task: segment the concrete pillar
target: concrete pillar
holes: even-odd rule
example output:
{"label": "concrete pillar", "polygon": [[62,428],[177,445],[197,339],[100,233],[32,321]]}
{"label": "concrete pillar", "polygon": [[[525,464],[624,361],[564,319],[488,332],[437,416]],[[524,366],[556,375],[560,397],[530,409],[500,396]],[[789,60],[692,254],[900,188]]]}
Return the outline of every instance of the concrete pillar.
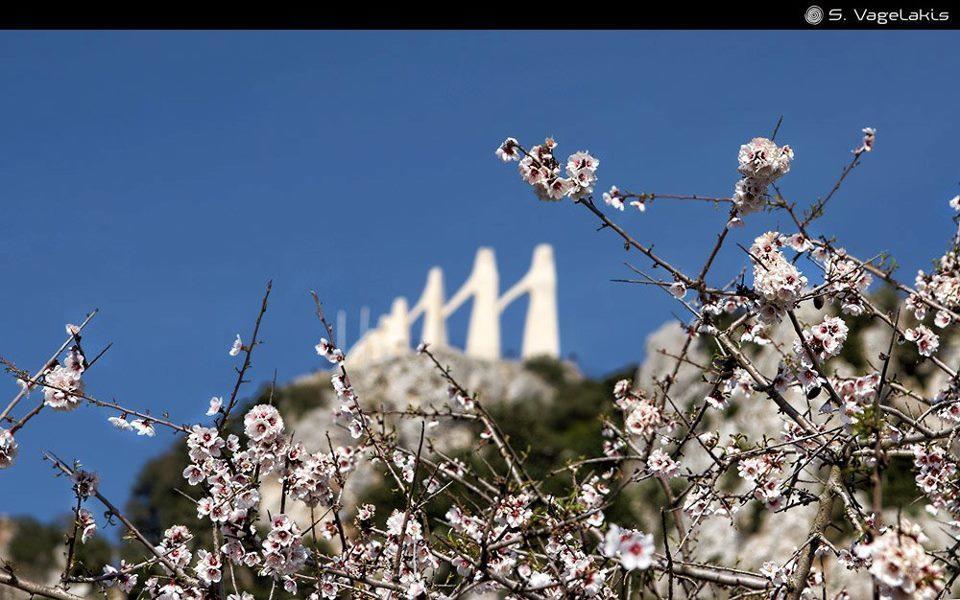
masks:
{"label": "concrete pillar", "polygon": [[547,356],[553,358],[560,358],[560,348],[557,298],[557,285],[556,270],[552,246],[548,244],[540,244],[534,250],[531,268],[525,277],[529,303],[525,323],[522,350],[522,357],[526,359],[538,356]]}
{"label": "concrete pillar", "polygon": [[467,336],[466,352],[468,356],[490,360],[497,360],[501,357],[499,311],[498,307],[499,289],[499,278],[494,251],[490,248],[480,248],[476,255],[473,270],[469,279],[473,292],[473,303]]}
{"label": "concrete pillar", "polygon": [[394,357],[408,352],[410,347],[410,327],[407,302],[405,298],[399,297],[393,301],[390,314],[384,320],[384,343],[383,356],[388,357]]}
{"label": "concrete pillar", "polygon": [[434,348],[445,348],[448,344],[444,311],[445,295],[443,273],[439,267],[432,267],[428,274],[427,283],[419,303],[422,307],[423,313],[423,323],[421,341],[429,344]]}

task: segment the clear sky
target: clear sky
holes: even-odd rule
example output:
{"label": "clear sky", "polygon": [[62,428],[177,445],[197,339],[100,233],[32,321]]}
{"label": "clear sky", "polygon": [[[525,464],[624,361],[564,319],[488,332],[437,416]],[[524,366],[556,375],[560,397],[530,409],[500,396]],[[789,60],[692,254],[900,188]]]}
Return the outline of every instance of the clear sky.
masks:
{"label": "clear sky", "polygon": [[[646,334],[671,317],[673,305],[654,290],[609,282],[625,275],[623,248],[578,205],[537,203],[511,165],[503,166],[492,153],[506,135],[532,144],[555,135],[560,156],[585,148],[600,158],[599,185],[663,193],[731,194],[739,145],[756,135],[769,135],[779,115],[785,116],[777,141],[792,144],[797,158],[781,189],[804,205],[832,187],[865,125],[878,128],[877,146],[837,196],[815,231],[839,234],[848,248],[867,257],[888,249],[899,258],[906,279],[941,253],[952,228],[947,200],[958,192],[956,103],[960,60],[954,32],[561,32],[222,32],[5,32],[0,35],[0,188],[3,198],[0,251],[5,289],[0,298],[0,354],[33,371],[64,338],[64,323],[79,322],[92,307],[102,308],[85,339],[89,353],[112,341],[114,346],[86,378],[90,394],[136,407],[165,407],[178,422],[202,419],[210,395],[225,395],[234,377],[227,349],[237,331],[247,336],[266,280],[274,278],[274,293],[252,375],[255,386],[269,380],[275,367],[284,381],[322,366],[311,348],[319,336],[307,291],[316,287],[330,311],[349,311],[348,339],[355,339],[360,306],[382,313],[396,294],[415,299],[432,264],[446,269],[448,293],[465,278],[478,245],[495,247],[505,288],[525,272],[535,243],[552,242],[557,253],[562,347],[593,375],[640,360]],[[44,448],[101,472],[104,492],[122,504],[137,467],[170,444],[166,432],[151,440],[114,430],[100,411],[84,407],[70,413],[45,413],[18,435],[22,454],[14,467],[0,473],[0,512],[52,516],[69,510],[70,492],[38,459]],[[646,212],[617,215],[628,228],[678,266],[695,269],[726,216],[713,207],[663,202]],[[504,349],[517,351],[524,307],[518,304],[504,317]],[[757,214],[734,236],[744,244],[777,221]],[[718,261],[717,276],[734,274],[745,262],[733,245]],[[467,310],[450,323],[453,342],[463,343]],[[12,379],[1,386],[11,398],[17,389]]]}

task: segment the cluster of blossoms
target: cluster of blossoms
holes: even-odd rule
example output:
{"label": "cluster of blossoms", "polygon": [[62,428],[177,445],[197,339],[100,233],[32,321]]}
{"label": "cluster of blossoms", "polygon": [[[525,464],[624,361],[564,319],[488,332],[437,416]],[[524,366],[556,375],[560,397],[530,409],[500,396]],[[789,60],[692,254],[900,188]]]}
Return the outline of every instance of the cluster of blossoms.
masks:
{"label": "cluster of blossoms", "polygon": [[197,561],[194,570],[198,578],[207,585],[220,582],[222,575],[222,563],[219,553],[215,552],[211,552],[205,549],[201,549],[197,551]]}
{"label": "cluster of blossoms", "polygon": [[820,323],[803,331],[804,342],[795,342],[794,351],[802,357],[801,361],[808,366],[813,366],[809,362],[808,349],[818,361],[824,361],[839,354],[847,338],[848,328],[844,321],[838,317],[827,317]]}
{"label": "cluster of blossoms", "polygon": [[164,531],[163,537],[156,550],[164,556],[174,567],[181,568],[188,566],[192,559],[193,553],[188,549],[188,544],[194,537],[187,526],[177,524],[170,527]]}
{"label": "cluster of blossoms", "polygon": [[554,599],[560,599],[568,596],[590,598],[596,597],[607,598],[611,597],[612,593],[606,584],[608,569],[603,569],[599,561],[586,554],[571,534],[561,536],[552,536],[548,540],[546,547],[547,552],[554,552],[559,558],[557,569],[561,575],[557,579],[542,571],[531,571],[527,584],[530,587],[555,586],[547,590],[547,597]]}
{"label": "cluster of blossoms", "polygon": [[936,268],[930,275],[920,269],[916,275],[914,288],[916,293],[910,295],[906,301],[906,307],[913,312],[917,320],[923,320],[926,316],[929,306],[939,306],[948,310],[938,309],[935,314],[934,323],[939,329],[951,324],[952,316],[949,311],[954,311],[960,308],[960,255],[955,247],[946,253],[936,263]]}
{"label": "cluster of blossoms", "polygon": [[790,579],[794,572],[795,568],[795,563],[791,562],[785,565],[781,565],[772,561],[765,561],[760,568],[760,573],[769,579],[774,585],[781,586],[785,586],[789,583]]}
{"label": "cluster of blossoms", "polygon": [[602,198],[605,204],[617,210],[624,211],[624,202],[630,198],[637,198],[628,203],[642,213],[646,211],[646,201],[649,197],[643,194],[636,194],[626,193],[622,191],[616,186],[611,186],[610,189],[602,194]]}
{"label": "cluster of blossoms", "polygon": [[602,525],[604,521],[604,515],[602,510],[606,497],[611,492],[607,481],[615,475],[612,471],[608,471],[600,476],[594,476],[588,481],[581,484],[577,499],[591,515],[584,522],[593,527],[598,527]]}
{"label": "cluster of blossoms", "polygon": [[[202,589],[182,581],[177,575],[183,573],[183,569],[188,567],[194,555],[188,548],[188,543],[194,538],[188,528],[182,525],[173,525],[164,532],[163,538],[155,551],[164,558],[161,564],[166,576],[154,576],[145,581],[144,587],[149,597],[159,600],[202,600],[206,595]],[[105,574],[115,575],[115,579],[108,584],[116,583],[122,589],[130,589],[136,584],[137,576],[126,573],[126,563],[121,563],[120,569],[109,567],[104,569]],[[171,567],[177,571],[171,573]]]}
{"label": "cluster of blossoms", "polygon": [[[332,452],[307,453],[302,443],[288,441],[284,434],[284,421],[274,406],[262,404],[253,407],[244,415],[243,426],[248,443],[242,450],[239,438],[231,433],[225,440],[215,428],[195,426],[187,438],[191,463],[182,474],[191,485],[202,485],[210,493],[197,502],[198,516],[208,518],[219,526],[226,541],[218,552],[198,551],[197,576],[206,583],[219,581],[223,569],[220,553],[237,566],[260,567],[260,575],[275,577],[291,594],[297,589],[293,576],[304,566],[307,555],[298,526],[287,515],[276,515],[271,522],[271,531],[262,543],[257,541],[253,527],[260,501],[258,477],[275,473],[290,496],[311,507],[321,504],[332,505],[334,481],[352,471],[356,467],[357,451],[349,447],[338,447]],[[343,379],[344,391],[350,388]]]}
{"label": "cluster of blossoms", "polygon": [[735,396],[749,398],[752,394],[754,390],[754,382],[752,378],[746,370],[738,367],[732,370],[727,377],[724,377],[720,385],[717,385],[703,398],[707,405],[717,410],[723,411],[728,408],[730,399]]}
{"label": "cluster of blossoms", "polygon": [[819,247],[809,254],[813,260],[821,265],[824,271],[824,279],[823,298],[840,306],[840,310],[844,313],[856,316],[863,314],[864,308],[862,295],[866,292],[872,282],[872,276],[868,273],[855,261],[851,259],[843,248],[831,249],[824,247]]}
{"label": "cluster of blossoms", "polygon": [[958,471],[958,467],[954,459],[950,457],[942,447],[931,445],[918,445],[914,447],[914,464],[916,471],[915,479],[918,488],[923,491],[932,502],[928,508],[933,512],[945,510],[952,514],[960,513],[960,495],[957,490],[955,479]]}
{"label": "cluster of blossoms", "polygon": [[408,483],[410,483],[414,480],[417,461],[415,456],[397,450],[394,451],[392,459],[393,463],[400,471],[401,478]]}
{"label": "cluster of blossoms", "polygon": [[347,374],[340,372],[335,372],[331,378],[331,384],[335,392],[340,403],[337,414],[353,414],[357,408],[356,403],[357,397]]}
{"label": "cluster of blossoms", "polygon": [[739,476],[751,486],[755,498],[763,503],[770,510],[779,510],[783,505],[783,482],[780,476],[783,468],[784,456],[779,452],[771,452],[760,456],[741,459],[737,464]]}
{"label": "cluster of blossoms", "polygon": [[418,517],[403,511],[393,511],[386,523],[386,539],[382,552],[385,559],[390,562],[400,560],[401,568],[399,580],[407,590],[407,597],[413,599],[424,594],[434,572],[439,566],[439,562],[430,550],[429,544],[424,535],[424,529]]}
{"label": "cluster of blossoms", "polygon": [[649,455],[647,459],[647,467],[650,472],[663,477],[669,478],[674,476],[678,473],[680,466],[674,459],[660,448],[655,448]]}
{"label": "cluster of blossoms", "polygon": [[758,137],[741,146],[738,157],[739,163],[738,170],[742,176],[735,186],[733,200],[742,216],[763,208],[765,195],[769,185],[789,172],[794,153],[788,145],[780,147],[767,138]]}
{"label": "cluster of blossoms", "polygon": [[712,517],[718,517],[725,518],[733,524],[733,519],[739,507],[731,502],[726,498],[716,493],[709,485],[694,484],[684,500],[683,510],[686,515],[699,522]]}
{"label": "cluster of blossoms", "polygon": [[[912,311],[918,321],[925,320],[929,306],[939,307],[936,311],[933,322],[936,328],[944,328],[951,324],[953,317],[951,313],[960,307],[960,254],[955,246],[944,254],[939,260],[934,271],[930,275],[919,269],[915,279],[915,291],[907,299],[905,303],[906,308]],[[907,340],[915,343],[921,356],[932,356],[937,352],[940,342],[939,336],[923,324],[915,328],[907,329],[904,333]]]}
{"label": "cluster of blossoms", "polygon": [[605,424],[601,431],[603,438],[603,453],[605,457],[613,459],[623,456],[624,452],[627,447],[626,441],[622,437],[617,434],[616,430]]}
{"label": "cluster of blossoms", "polygon": [[537,197],[542,200],[557,201],[566,196],[576,199],[583,198],[593,193],[593,186],[597,179],[596,172],[600,161],[583,150],[568,157],[565,169],[566,177],[561,174],[561,166],[553,154],[557,143],[551,138],[547,138],[544,143],[533,147],[525,154],[517,140],[511,137],[506,139],[496,150],[496,155],[506,162],[519,160],[519,170],[522,178],[533,187]]}
{"label": "cluster of blossoms", "polygon": [[713,316],[718,316],[724,314],[732,314],[750,305],[748,297],[738,295],[726,295],[722,296],[708,296],[705,301],[701,304],[701,310],[706,314]]}
{"label": "cluster of blossoms", "polygon": [[882,596],[892,598],[914,598],[920,600],[938,598],[945,585],[942,567],[924,549],[922,545],[927,540],[919,527],[904,521],[899,526],[886,528],[870,542],[858,544],[854,549],[856,556],[869,564],[869,571],[879,585]]}
{"label": "cluster of blossoms", "polygon": [[[202,485],[207,494],[197,501],[197,517],[207,518],[219,528],[226,542],[219,550],[237,565],[255,566],[260,560],[250,540],[245,547],[243,542],[251,531],[251,520],[255,518],[260,501],[259,484],[255,475],[273,472],[285,463],[286,443],[282,436],[283,422],[275,408],[268,405],[257,405],[248,412],[244,420],[244,429],[249,439],[248,448],[241,450],[240,438],[232,433],[224,439],[216,428],[195,425],[186,439],[191,463],[183,470],[183,476],[191,486]],[[199,560],[195,570],[201,579],[210,581],[221,568],[219,552],[210,552],[199,556]]]}
{"label": "cluster of blossoms", "polygon": [[791,262],[786,259],[781,250],[785,243],[784,239],[778,232],[768,232],[756,238],[750,249],[753,265],[754,288],[759,297],[758,317],[766,324],[779,322],[784,312],[793,308],[807,284],[807,280]]}
{"label": "cluster of blossoms", "polygon": [[929,357],[934,355],[938,350],[940,341],[939,336],[927,327],[923,325],[920,325],[915,328],[909,328],[904,331],[904,336],[906,340],[916,344],[918,353],[922,356]]}
{"label": "cluster of blossoms", "polygon": [[625,414],[624,423],[628,433],[646,438],[656,433],[660,428],[666,424],[661,408],[652,402],[641,392],[636,392],[631,389],[633,384],[628,380],[621,380],[616,385],[614,391],[614,399],[617,406]]}
{"label": "cluster of blossoms", "polygon": [[78,347],[74,347],[65,360],[63,365],[56,365],[44,374],[44,397],[46,405],[56,410],[67,411],[74,409],[79,405],[84,389],[81,377],[85,369],[84,365],[85,360]]}
{"label": "cluster of blossoms", "polygon": [[296,593],[296,582],[292,576],[298,572],[306,562],[308,553],[302,542],[301,533],[295,522],[285,515],[281,514],[273,517],[271,521],[271,530],[262,544],[263,556],[263,567],[261,571],[261,575],[270,575],[282,578],[286,590],[290,593]]}
{"label": "cluster of blossoms", "polygon": [[522,527],[528,523],[533,516],[533,512],[530,507],[532,499],[528,494],[507,495],[498,506],[495,516],[495,520],[499,523],[503,524],[510,528],[517,529]]}
{"label": "cluster of blossoms", "polygon": [[868,407],[873,406],[876,396],[876,392],[881,378],[878,372],[860,377],[833,381],[832,385],[842,402],[839,411],[841,416],[845,423],[852,423],[858,421]]}
{"label": "cluster of blossoms", "polygon": [[603,554],[609,558],[617,558],[624,569],[630,571],[635,569],[644,570],[649,568],[654,562],[653,550],[654,552],[653,536],[633,529],[622,529],[616,525],[611,525],[606,534],[603,544]]}
{"label": "cluster of blossoms", "polygon": [[[806,358],[798,367],[794,370],[786,366],[782,367],[784,375],[783,379],[788,385],[793,382],[798,383],[801,388],[809,399],[816,398],[821,392],[826,381]],[[836,408],[831,406],[829,402],[822,407],[822,411],[832,412]],[[778,391],[784,391],[778,388]]]}
{"label": "cluster of blossoms", "polygon": [[291,445],[287,453],[287,461],[283,472],[287,474],[285,481],[292,496],[312,507],[322,504],[331,505],[333,501],[333,485],[337,478],[342,478],[355,469],[359,454],[351,447],[337,446],[332,453],[320,452],[307,454],[300,442]]}
{"label": "cluster of blossoms", "polygon": [[960,378],[950,378],[931,401],[931,404],[938,405],[941,407],[938,411],[938,416],[943,419],[955,422],[960,422]]}
{"label": "cluster of blossoms", "polygon": [[[525,586],[534,590],[539,590],[546,598],[557,599],[566,597],[599,598],[610,598],[612,593],[605,583],[610,570],[603,568],[599,561],[586,553],[570,533],[562,536],[551,536],[546,543],[546,551],[558,558],[550,569],[538,570],[523,562],[516,567]],[[550,570],[554,570],[557,575],[550,574]],[[517,562],[512,559],[508,562]]]}
{"label": "cluster of blossoms", "polygon": [[132,570],[125,560],[121,560],[119,568],[114,567],[110,565],[105,565],[103,569],[104,583],[105,587],[111,587],[115,586],[124,593],[129,594],[137,584],[138,580],[138,574],[131,572]]}
{"label": "cluster of blossoms", "polygon": [[244,430],[249,439],[254,443],[262,447],[268,447],[274,442],[281,438],[284,430],[284,422],[277,409],[273,405],[261,404],[255,406],[248,411],[244,417]]}
{"label": "cluster of blossoms", "polygon": [[343,363],[345,357],[342,351],[334,344],[325,338],[321,338],[319,342],[315,347],[317,355],[325,357],[331,364],[339,364]]}
{"label": "cluster of blossoms", "polygon": [[[357,396],[346,373],[342,371],[332,374],[331,383],[340,403],[333,413],[335,420],[347,422],[347,427],[353,439],[360,439],[369,425],[369,420],[363,413],[357,403]],[[333,355],[333,363],[339,362],[338,357],[343,355],[338,349]]]}

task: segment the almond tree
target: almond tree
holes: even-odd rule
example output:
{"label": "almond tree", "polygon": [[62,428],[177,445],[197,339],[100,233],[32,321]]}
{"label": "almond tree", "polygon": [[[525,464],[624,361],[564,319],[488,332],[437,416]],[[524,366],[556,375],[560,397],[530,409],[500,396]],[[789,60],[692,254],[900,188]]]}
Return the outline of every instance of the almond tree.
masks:
{"label": "almond tree", "polygon": [[[346,359],[314,293],[320,340],[314,350],[329,363],[338,429],[323,448],[306,448],[270,402],[239,410],[272,286],[268,285],[249,337],[238,336],[227,352],[238,361],[230,394],[210,400],[206,423],[179,424],[160,412],[95,398],[83,382],[104,351],[89,359],[81,339],[94,314],[67,329],[67,339],[41,368],[31,374],[4,360],[22,389],[0,414],[0,469],[15,465],[18,432],[46,410],[70,411],[85,403],[104,411],[112,425],[149,438],[161,427],[185,437],[189,456],[182,493],[194,503],[206,532],[170,522],[161,540],[150,540],[98,488],[99,476],[47,452],[47,461],[72,482],[74,525],[66,534],[65,567],[56,586],[27,581],[10,565],[0,573],[0,583],[43,597],[76,600],[78,584],[143,593],[152,599],[253,598],[238,573],[247,571],[274,593],[320,598],[461,598],[491,591],[508,598],[850,598],[843,582],[826,581],[825,564],[839,564],[872,583],[875,598],[945,598],[958,574],[957,543],[933,544],[921,527],[884,504],[883,484],[892,458],[909,456],[930,524],[955,532],[959,510],[954,437],[960,426],[960,379],[941,353],[940,336],[952,326],[960,306],[960,229],[932,273],[918,272],[912,287],[897,279],[888,259],[855,257],[815,227],[846,179],[874,147],[875,132],[868,128],[833,188],[805,208],[781,192],[780,181],[790,172],[795,153],[772,136],[754,138],[740,147],[738,172],[729,197],[631,192],[612,186],[597,198],[599,159],[578,151],[561,164],[552,138],[530,148],[509,137],[495,152],[505,162],[517,161],[521,176],[539,200],[577,204],[630,253],[638,253],[651,272],[631,266],[637,284],[672,297],[685,318],[685,344],[651,390],[624,379],[614,388],[599,454],[558,465],[546,476],[531,476],[523,449],[515,446],[486,406],[426,344],[416,350],[446,381],[450,402],[444,409],[389,411],[366,402],[352,387]],[[738,513],[758,509],[778,520],[813,506],[803,543],[789,556],[775,557],[756,571],[697,554],[698,531],[710,520],[733,522]],[[693,201],[726,209],[714,243],[696,271],[684,272],[610,216],[649,209],[659,201]],[[138,559],[109,566],[100,573],[77,572],[75,548],[96,534],[98,512],[140,547]],[[731,406],[747,401],[765,403],[783,424],[777,437],[746,430],[724,438],[707,425]],[[887,333],[878,347],[867,348],[868,367],[859,373],[838,373],[833,362],[849,342],[852,318],[881,324]],[[364,501],[348,505],[345,496],[360,465],[369,465],[391,483],[399,507],[386,514]],[[660,488],[659,523],[608,522],[609,507],[642,485]],[[436,443],[450,421],[467,423],[474,429],[478,460],[470,463],[443,455]],[[942,373],[946,383],[934,397],[910,386],[891,360],[899,353]],[[736,228],[760,210],[778,212],[791,227],[738,242]],[[691,406],[677,404],[677,373],[692,364],[710,390]],[[711,269],[722,251],[741,256],[745,272],[731,281],[718,281]],[[902,310],[884,312],[870,290],[876,280],[901,294]],[[757,349],[772,346],[780,360],[776,370],[757,364]],[[261,491],[269,479],[280,481],[280,502],[268,505]],[[709,348],[712,360],[705,365],[690,358],[695,344]],[[419,423],[419,435],[412,441],[399,434],[400,423]],[[306,524],[289,516],[294,502],[313,515]],[[779,345],[771,333],[783,328],[793,341]],[[25,412],[19,405],[39,396]],[[960,212],[960,196],[949,203]]]}

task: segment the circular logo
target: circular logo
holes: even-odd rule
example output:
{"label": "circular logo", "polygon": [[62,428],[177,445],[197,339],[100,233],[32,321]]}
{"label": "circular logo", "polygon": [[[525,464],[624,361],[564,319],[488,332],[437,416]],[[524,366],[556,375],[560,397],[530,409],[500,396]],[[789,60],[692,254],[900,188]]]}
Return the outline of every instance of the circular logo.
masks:
{"label": "circular logo", "polygon": [[805,12],[804,17],[806,22],[811,25],[817,25],[821,23],[823,19],[824,14],[822,8],[816,5],[811,5]]}

